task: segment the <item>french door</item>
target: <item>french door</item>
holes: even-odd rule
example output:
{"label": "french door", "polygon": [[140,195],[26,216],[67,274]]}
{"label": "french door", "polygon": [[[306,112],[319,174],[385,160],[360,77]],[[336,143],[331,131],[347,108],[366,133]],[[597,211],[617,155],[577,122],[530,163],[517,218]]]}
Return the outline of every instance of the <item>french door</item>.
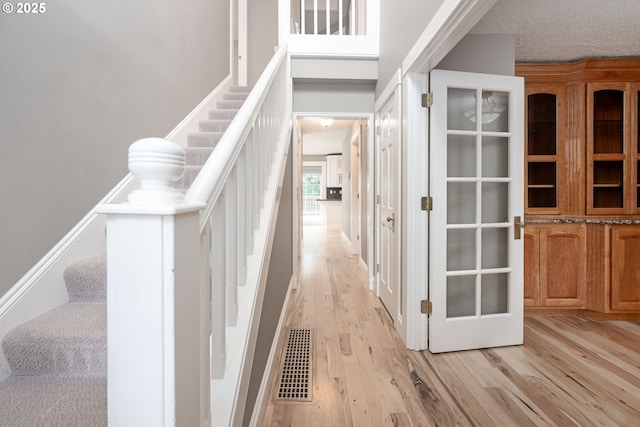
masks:
{"label": "french door", "polygon": [[522,78],[435,70],[429,76],[434,103],[430,110],[430,191],[433,198],[433,209],[430,216],[430,246],[429,299],[433,305],[429,321],[429,348],[432,353],[520,344],[523,340],[523,246],[521,221],[523,217],[523,203],[524,87]]}

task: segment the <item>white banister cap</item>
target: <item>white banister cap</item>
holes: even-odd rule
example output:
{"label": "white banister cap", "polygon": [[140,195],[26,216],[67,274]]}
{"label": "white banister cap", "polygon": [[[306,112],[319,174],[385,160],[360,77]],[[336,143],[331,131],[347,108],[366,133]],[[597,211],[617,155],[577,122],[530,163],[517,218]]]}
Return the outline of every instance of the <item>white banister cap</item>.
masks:
{"label": "white banister cap", "polygon": [[186,156],[184,149],[175,143],[164,139],[155,137],[141,139],[130,145],[128,155],[128,164],[130,172],[140,180],[140,187],[128,195],[129,204],[142,205],[174,204],[184,202],[184,195],[174,188],[174,182],[184,173]]}

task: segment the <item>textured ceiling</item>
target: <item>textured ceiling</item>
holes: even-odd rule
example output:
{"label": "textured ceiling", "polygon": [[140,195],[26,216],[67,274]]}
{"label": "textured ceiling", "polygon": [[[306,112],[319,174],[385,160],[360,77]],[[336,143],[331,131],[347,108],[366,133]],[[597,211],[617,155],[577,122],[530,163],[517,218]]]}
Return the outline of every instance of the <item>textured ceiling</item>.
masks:
{"label": "textured ceiling", "polygon": [[516,34],[516,62],[563,62],[586,58],[607,57],[640,56],[640,0],[498,0],[494,7],[472,29],[471,33],[509,33]]}

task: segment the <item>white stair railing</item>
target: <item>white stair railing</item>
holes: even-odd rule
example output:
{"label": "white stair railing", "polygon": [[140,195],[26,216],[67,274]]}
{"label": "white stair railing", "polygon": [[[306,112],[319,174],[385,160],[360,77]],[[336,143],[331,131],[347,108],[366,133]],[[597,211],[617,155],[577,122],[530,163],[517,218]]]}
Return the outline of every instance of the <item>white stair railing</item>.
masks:
{"label": "white stair railing", "polygon": [[178,196],[169,185],[179,174],[176,169],[184,166],[184,152],[177,144],[155,138],[138,141],[129,150],[130,169],[141,181],[141,188],[130,195],[128,204],[101,205],[98,210],[107,214],[109,362],[108,385],[109,425],[235,425],[242,421],[278,209],[278,188],[281,184],[291,137],[291,90],[286,47],[281,47],[276,53],[184,197]]}
{"label": "white stair railing", "polygon": [[279,22],[279,39],[282,44],[287,43],[289,47],[289,52],[292,56],[303,55],[345,56],[360,57],[379,57],[380,11],[380,0],[278,0]]}
{"label": "white stair railing", "polygon": [[[327,35],[366,35],[365,25],[356,25],[357,22],[365,22],[362,19],[358,20],[358,14],[362,13],[359,8],[357,0],[291,0],[292,4],[291,8],[292,12],[293,30],[294,35],[298,33],[295,29],[300,29],[300,34]],[[360,0],[361,5],[365,2]]]}

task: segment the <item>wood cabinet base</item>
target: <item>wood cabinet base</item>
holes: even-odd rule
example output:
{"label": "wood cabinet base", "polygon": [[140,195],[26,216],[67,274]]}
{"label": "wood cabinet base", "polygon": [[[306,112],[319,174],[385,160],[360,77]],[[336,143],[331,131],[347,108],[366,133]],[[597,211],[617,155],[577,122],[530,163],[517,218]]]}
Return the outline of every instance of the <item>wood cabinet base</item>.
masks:
{"label": "wood cabinet base", "polygon": [[625,313],[613,312],[605,313],[583,309],[569,309],[538,307],[525,307],[524,312],[524,316],[569,316],[595,320],[615,320],[640,321],[640,312],[636,313]]}
{"label": "wood cabinet base", "polygon": [[612,319],[635,319],[634,315],[640,315],[640,224],[626,225],[605,223],[557,224],[529,224],[525,230],[525,297],[524,304],[528,314],[567,314],[596,319],[593,313]]}

